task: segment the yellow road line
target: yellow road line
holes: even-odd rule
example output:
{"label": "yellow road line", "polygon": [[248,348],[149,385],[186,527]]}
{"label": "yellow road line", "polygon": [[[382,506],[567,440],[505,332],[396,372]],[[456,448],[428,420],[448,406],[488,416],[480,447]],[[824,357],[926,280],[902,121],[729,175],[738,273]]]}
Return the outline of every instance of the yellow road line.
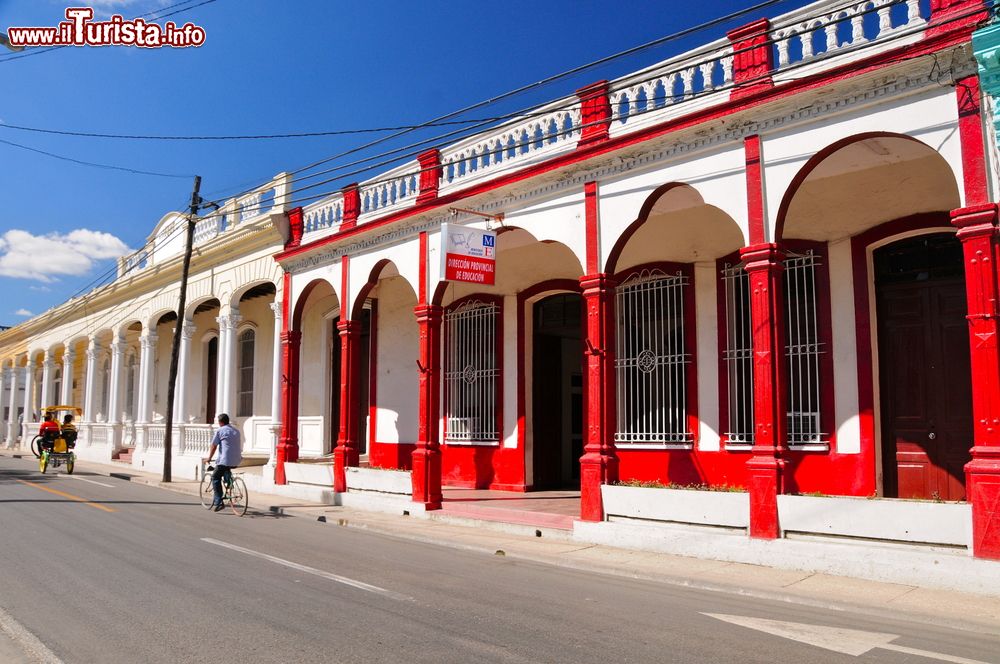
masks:
{"label": "yellow road line", "polygon": [[23,484],[34,487],[39,489],[74,501],[81,502],[89,506],[108,512],[115,512],[115,509],[93,502],[81,497],[37,484],[38,483],[18,479],[17,481]]}

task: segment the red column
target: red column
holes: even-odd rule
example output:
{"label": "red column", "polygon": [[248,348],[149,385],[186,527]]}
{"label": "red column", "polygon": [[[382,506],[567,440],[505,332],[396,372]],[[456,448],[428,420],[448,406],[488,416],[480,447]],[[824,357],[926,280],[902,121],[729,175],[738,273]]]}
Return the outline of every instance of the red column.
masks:
{"label": "red column", "polygon": [[347,492],[345,467],[359,465],[359,456],[357,439],[359,430],[359,410],[357,400],[358,371],[360,366],[360,336],[361,326],[359,321],[341,320],[337,326],[340,333],[341,344],[340,423],[338,440],[334,453],[334,492]]}
{"label": "red column", "polygon": [[783,255],[776,244],[763,243],[744,247],[740,252],[748,273],[751,293],[751,321],[752,329],[755,432],[752,456],[747,464],[750,505],[750,533],[752,537],[774,539],[780,535],[777,506],[777,495],[781,493],[785,463],[781,455],[785,444],[787,387],[784,366],[784,304],[782,295]]}
{"label": "red column", "polygon": [[766,18],[754,22],[728,32],[727,35],[734,48],[733,77],[734,87],[729,95],[731,99],[741,98],[773,86],[771,75],[773,68],[773,54],[768,38],[769,22]]}
{"label": "red column", "polygon": [[577,95],[581,102],[581,136],[576,147],[581,148],[608,139],[612,113],[609,98],[607,81],[599,81],[578,90]]}
{"label": "red column", "polygon": [[284,466],[285,462],[296,462],[298,458],[298,444],[297,437],[299,396],[298,392],[299,382],[299,362],[301,335],[300,331],[286,331],[281,334],[282,346],[282,402],[282,428],[276,452],[275,484],[287,484]]}
{"label": "red column", "polygon": [[437,305],[421,304],[414,309],[419,329],[419,369],[418,442],[412,454],[412,498],[414,502],[422,503],[427,510],[440,509],[442,503],[441,480],[441,454],[439,446],[440,394],[440,345],[443,308]]}
{"label": "red column", "polygon": [[998,349],[998,313],[997,226],[997,207],[995,203],[952,210],[952,224],[959,228],[957,235],[963,245],[967,294],[972,380],[973,437],[972,460],[965,466],[967,497],[972,507],[973,521],[973,553],[976,557],[1000,559],[1000,353]]}
{"label": "red column", "polygon": [[359,216],[361,207],[359,187],[356,183],[349,185],[343,189],[343,220],[339,230],[347,230],[355,227]]}
{"label": "red column", "polygon": [[420,167],[419,182],[419,191],[416,203],[420,204],[434,199],[438,197],[441,172],[440,159],[440,152],[436,149],[430,149],[418,155],[418,162]]}
{"label": "red column", "polygon": [[614,433],[616,425],[616,403],[614,363],[615,343],[615,315],[614,311],[615,283],[607,274],[591,274],[580,278],[587,313],[586,324],[586,411],[587,422],[584,454],[581,458],[581,519],[587,521],[600,521],[604,518],[601,486],[618,481],[619,463],[614,443]]}

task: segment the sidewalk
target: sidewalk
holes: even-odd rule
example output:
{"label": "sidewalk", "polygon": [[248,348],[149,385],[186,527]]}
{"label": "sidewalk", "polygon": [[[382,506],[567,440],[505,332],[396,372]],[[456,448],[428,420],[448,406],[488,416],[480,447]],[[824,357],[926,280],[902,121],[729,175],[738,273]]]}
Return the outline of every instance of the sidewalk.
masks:
{"label": "sidewalk", "polygon": [[[834,575],[620,548],[603,544],[582,543],[573,539],[528,535],[525,528],[501,528],[497,524],[437,513],[405,515],[318,504],[251,490],[250,509],[283,514],[433,544],[569,568],[659,582],[685,587],[883,616],[887,614],[1000,636],[1000,597],[865,580]],[[114,475],[135,482],[197,496],[199,483],[192,481],[162,483],[159,477],[130,467],[77,462],[78,469],[105,475]],[[836,546],[822,543],[803,543],[813,547]],[[12,451],[2,451],[1,455],[12,456]]]}

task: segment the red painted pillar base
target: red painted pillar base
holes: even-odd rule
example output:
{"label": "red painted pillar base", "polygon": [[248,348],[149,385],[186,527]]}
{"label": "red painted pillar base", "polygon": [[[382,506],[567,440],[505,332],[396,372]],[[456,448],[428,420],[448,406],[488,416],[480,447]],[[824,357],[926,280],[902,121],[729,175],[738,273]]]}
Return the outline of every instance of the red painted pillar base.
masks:
{"label": "red painted pillar base", "polygon": [[297,441],[299,393],[298,395],[299,359],[301,333],[297,331],[287,331],[282,333],[282,428],[276,451],[275,484],[286,485],[285,463],[293,463],[298,460],[299,452]]}
{"label": "red painted pillar base", "polygon": [[963,246],[967,297],[972,385],[973,436],[972,460],[965,466],[967,498],[972,507],[973,527],[973,556],[1000,560],[1000,323],[998,275],[998,214],[996,204],[985,204],[952,210],[952,224],[958,228],[957,235]]}
{"label": "red painted pillar base", "polygon": [[781,536],[777,505],[777,495],[782,492],[786,462],[781,458],[785,440],[787,377],[784,367],[784,342],[783,254],[776,244],[755,244],[739,250],[749,277],[753,351],[754,408],[754,442],[753,455],[747,464],[750,506],[749,533],[751,537],[773,539]]}
{"label": "red painted pillar base", "polygon": [[437,305],[421,304],[414,308],[419,330],[419,370],[418,439],[416,448],[412,454],[412,500],[423,505],[426,510],[440,509],[443,501],[441,482],[441,453],[439,445],[440,394],[440,346],[443,309]]}
{"label": "red painted pillar base", "polygon": [[341,340],[340,429],[337,444],[334,450],[334,491],[340,493],[348,491],[346,479],[346,467],[356,467],[359,463],[359,454],[357,442],[359,429],[359,410],[356,397],[358,373],[360,365],[360,338],[361,326],[359,321],[342,320],[337,324]]}
{"label": "red painted pillar base", "polygon": [[750,505],[749,533],[751,537],[766,539],[776,539],[781,535],[778,517],[777,496],[781,491],[781,483],[785,467],[785,461],[772,455],[763,455],[751,457],[747,464]]}
{"label": "red painted pillar base", "polygon": [[614,433],[616,425],[615,377],[614,368],[615,330],[614,300],[616,283],[607,275],[601,273],[583,276],[580,281],[586,308],[586,349],[585,353],[586,389],[586,434],[584,454],[581,458],[581,521],[602,521],[604,517],[601,486],[619,481],[619,463],[614,443]]}

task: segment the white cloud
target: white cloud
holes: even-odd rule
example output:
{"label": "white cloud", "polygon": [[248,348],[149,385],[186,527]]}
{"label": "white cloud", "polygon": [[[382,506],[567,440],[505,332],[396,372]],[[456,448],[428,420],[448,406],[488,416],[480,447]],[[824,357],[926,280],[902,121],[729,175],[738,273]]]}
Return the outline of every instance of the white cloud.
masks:
{"label": "white cloud", "polygon": [[15,315],[22,316],[31,317],[29,316],[34,316],[34,313],[24,308],[23,308],[16,310]]}
{"label": "white cloud", "polygon": [[28,286],[29,290],[37,292],[51,292],[51,288],[47,286]]}
{"label": "white cloud", "polygon": [[78,276],[88,273],[97,261],[116,258],[129,252],[127,245],[114,235],[87,229],[78,229],[66,234],[52,233],[44,235],[34,235],[27,231],[16,229],[0,234],[0,276],[50,282],[61,276]]}

